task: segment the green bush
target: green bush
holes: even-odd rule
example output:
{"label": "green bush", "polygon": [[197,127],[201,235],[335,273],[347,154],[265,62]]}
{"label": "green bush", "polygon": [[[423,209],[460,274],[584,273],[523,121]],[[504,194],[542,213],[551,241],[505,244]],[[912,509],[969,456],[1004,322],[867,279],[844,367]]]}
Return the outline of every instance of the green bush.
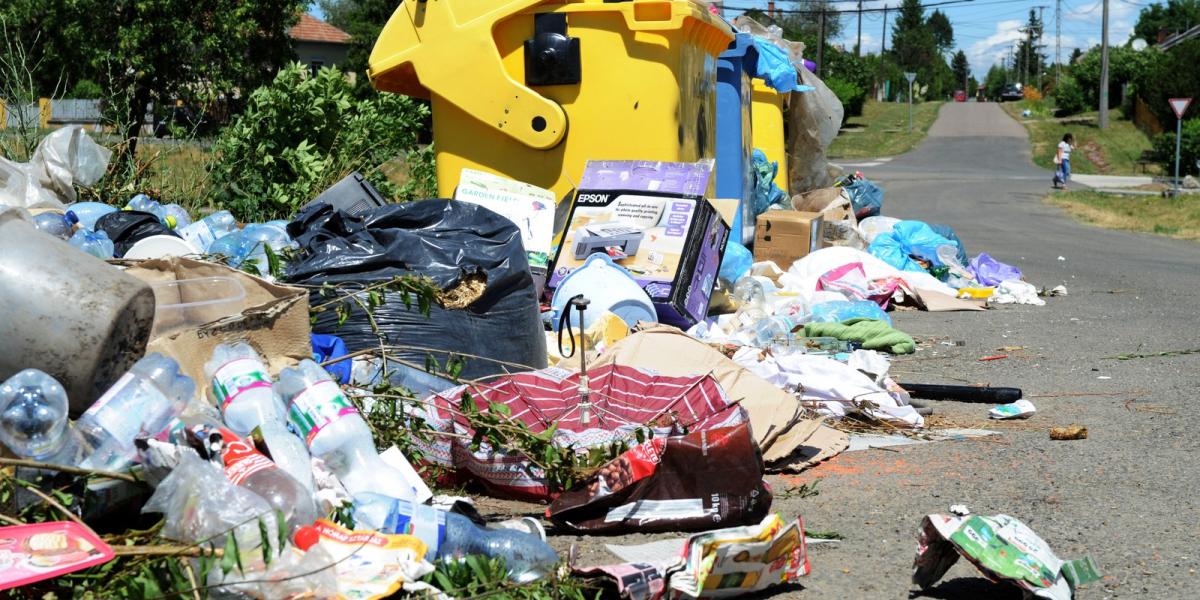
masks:
{"label": "green bush", "polygon": [[[428,192],[420,186],[428,184],[428,177],[418,177],[402,188],[389,181],[380,167],[397,157],[426,163],[429,156],[417,152],[417,133],[429,109],[405,96],[380,93],[361,100],[354,95],[353,88],[340,71],[326,67],[311,77],[307,67],[296,63],[281,70],[272,83],[252,91],[245,109],[221,134],[215,145],[216,160],[210,168],[216,201],[246,222],[290,217],[294,211],[350,172],[358,170],[387,197],[403,201]],[[410,172],[428,173],[427,165],[410,165]]]}
{"label": "green bush", "polygon": [[96,82],[86,79],[82,79],[77,81],[65,97],[69,99],[101,99],[104,95],[103,89]]}
{"label": "green bush", "polygon": [[1088,96],[1080,85],[1073,77],[1065,76],[1061,80],[1055,90],[1055,102],[1059,112],[1059,116],[1065,116],[1082,113],[1090,109]]}
{"label": "green bush", "polygon": [[[1180,176],[1187,175],[1200,175],[1200,170],[1195,162],[1200,159],[1200,117],[1184,121],[1182,131],[1182,143],[1180,151]],[[1175,142],[1175,133],[1173,132],[1160,134],[1153,139],[1155,153],[1161,158],[1165,173],[1173,176],[1174,172]]]}
{"label": "green bush", "polygon": [[838,98],[842,102],[844,109],[844,117],[843,122],[851,116],[861,116],[866,96],[866,91],[862,88],[855,84],[835,77],[825,79],[825,83]]}

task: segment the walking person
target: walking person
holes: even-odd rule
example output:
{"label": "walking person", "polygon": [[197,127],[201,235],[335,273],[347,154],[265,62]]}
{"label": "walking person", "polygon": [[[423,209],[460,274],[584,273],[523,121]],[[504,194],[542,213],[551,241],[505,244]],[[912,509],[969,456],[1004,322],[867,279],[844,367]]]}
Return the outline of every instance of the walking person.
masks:
{"label": "walking person", "polygon": [[1074,148],[1074,141],[1073,134],[1068,133],[1063,136],[1062,141],[1058,144],[1054,161],[1056,168],[1052,184],[1055,189],[1060,189],[1067,190],[1067,183],[1069,182],[1071,173],[1070,166],[1070,157],[1071,153]]}

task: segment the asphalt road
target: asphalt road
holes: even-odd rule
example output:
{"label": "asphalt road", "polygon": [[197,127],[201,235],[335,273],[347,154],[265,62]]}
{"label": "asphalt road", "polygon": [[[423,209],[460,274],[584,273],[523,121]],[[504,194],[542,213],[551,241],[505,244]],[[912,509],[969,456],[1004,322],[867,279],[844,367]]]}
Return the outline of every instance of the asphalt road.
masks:
{"label": "asphalt road", "polygon": [[[1200,469],[1197,465],[1199,417],[1193,408],[1200,383],[1200,354],[1127,360],[1105,359],[1116,354],[1200,348],[1200,245],[1146,235],[1098,229],[1076,223],[1041,200],[1049,191],[1051,174],[1032,166],[1024,129],[993,104],[946,104],[926,141],[913,152],[879,164],[856,166],[885,188],[884,214],[953,226],[971,255],[983,251],[1022,269],[1027,280],[1042,288],[1065,284],[1070,295],[1050,299],[1045,307],[1021,306],[966,313],[895,312],[895,324],[921,341],[919,353],[895,360],[892,373],[902,382],[979,383],[1022,388],[1039,410],[1028,422],[988,422],[985,405],[930,401],[942,423],[996,429],[1003,434],[984,440],[956,441],[846,453],[800,475],[768,477],[778,497],[773,508],[787,516],[802,515],[809,531],[838,532],[844,541],[809,547],[812,571],[800,587],[773,591],[765,597],[810,599],[905,598],[1018,599],[1017,588],[990,583],[961,560],[939,584],[921,596],[910,580],[918,526],[924,514],[946,512],[951,504],[966,504],[977,514],[1010,514],[1030,525],[1064,560],[1092,554],[1107,577],[1081,590],[1078,598],[1200,598]],[[555,536],[550,542],[561,549],[577,543],[582,565],[611,562],[602,544],[647,542],[652,536],[605,538]],[[1085,441],[1050,441],[1050,426],[1082,424],[1091,432]],[[483,501],[484,512],[540,511],[538,507]],[[818,495],[801,498],[796,489],[817,482]],[[979,357],[1008,353],[1007,359],[979,363]]]}

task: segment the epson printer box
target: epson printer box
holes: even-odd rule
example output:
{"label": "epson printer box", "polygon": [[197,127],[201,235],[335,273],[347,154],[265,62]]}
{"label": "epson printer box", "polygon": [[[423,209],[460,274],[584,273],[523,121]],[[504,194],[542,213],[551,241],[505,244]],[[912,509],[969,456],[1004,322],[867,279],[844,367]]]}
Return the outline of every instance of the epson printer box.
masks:
{"label": "epson printer box", "polygon": [[709,161],[694,163],[676,163],[645,161],[588,161],[571,207],[547,288],[553,289],[593,253],[605,253],[617,264],[629,271],[654,303],[661,322],[686,328],[705,318],[730,228],[705,196],[713,163]]}

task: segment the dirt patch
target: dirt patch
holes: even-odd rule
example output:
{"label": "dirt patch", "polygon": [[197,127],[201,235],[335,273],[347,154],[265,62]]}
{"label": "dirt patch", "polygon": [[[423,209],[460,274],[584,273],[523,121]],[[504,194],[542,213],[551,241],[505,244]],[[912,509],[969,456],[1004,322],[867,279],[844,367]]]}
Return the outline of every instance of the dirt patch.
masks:
{"label": "dirt patch", "polygon": [[1101,174],[1106,174],[1111,170],[1111,166],[1104,157],[1103,150],[1100,145],[1093,140],[1089,140],[1082,149],[1089,162],[1091,162]]}

